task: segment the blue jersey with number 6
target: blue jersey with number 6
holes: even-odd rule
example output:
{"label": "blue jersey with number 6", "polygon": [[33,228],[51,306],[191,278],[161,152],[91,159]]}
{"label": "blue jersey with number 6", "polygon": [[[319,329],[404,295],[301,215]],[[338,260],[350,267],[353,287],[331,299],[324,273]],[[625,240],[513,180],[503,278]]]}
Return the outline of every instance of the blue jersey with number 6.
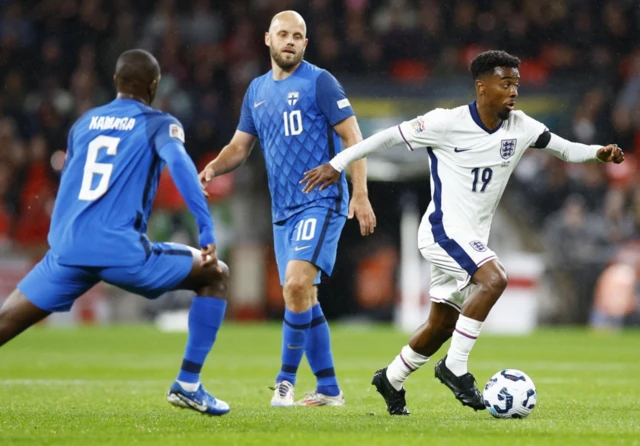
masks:
{"label": "blue jersey with number 6", "polygon": [[180,122],[170,115],[129,99],[117,99],[107,104],[89,111],[76,122],[69,133],[67,155],[56,200],[48,239],[53,253],[61,265],[103,266],[129,266],[142,264],[149,254],[150,244],[145,233],[160,175],[165,164],[157,151],[167,143],[178,141],[181,148],[184,140],[184,133]]}
{"label": "blue jersey with number 6", "polygon": [[245,95],[238,130],[258,136],[266,164],[269,188],[271,192],[273,223],[281,222],[309,207],[320,207],[331,209],[338,214],[347,216],[348,191],[344,172],[340,181],[323,191],[316,190],[305,195],[299,183],[305,172],[327,162],[341,150],[341,140],[332,127],[354,114],[342,87],[330,73],[303,60],[294,73],[283,80],[274,80],[272,71],[253,80]]}

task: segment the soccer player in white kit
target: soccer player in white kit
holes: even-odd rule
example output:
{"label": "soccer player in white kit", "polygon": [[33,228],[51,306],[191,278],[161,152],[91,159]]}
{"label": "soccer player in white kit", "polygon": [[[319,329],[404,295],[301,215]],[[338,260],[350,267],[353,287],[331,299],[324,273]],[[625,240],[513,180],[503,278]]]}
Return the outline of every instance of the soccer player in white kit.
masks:
{"label": "soccer player in white kit", "polygon": [[448,354],[435,365],[435,376],[450,389],[461,403],[479,411],[486,408],[473,376],[467,369],[468,356],[479,334],[484,320],[507,286],[507,273],[494,252],[487,246],[492,218],[510,176],[527,148],[542,150],[568,162],[595,161],[621,163],[624,159],[623,151],[614,144],[605,146],[580,144],[568,141],[550,132],[544,125],[520,111],[514,111],[519,85],[519,59],[502,51],[489,51],[478,55],[469,66],[476,86],[476,102],[453,109],[437,109],[415,119],[383,131],[343,151],[329,162],[306,173],[301,183],[306,183],[304,190],[310,191],[319,186],[321,190],[339,180],[340,174],[348,164],[373,152],[404,144],[409,150],[427,149],[429,155],[432,199],[419,227],[418,244],[421,253],[431,264],[430,294],[432,302],[429,318],[414,334],[409,342],[389,365],[374,374],[372,383],[385,400],[390,415],[408,415],[403,384],[410,374],[426,363],[451,336],[452,340]]}

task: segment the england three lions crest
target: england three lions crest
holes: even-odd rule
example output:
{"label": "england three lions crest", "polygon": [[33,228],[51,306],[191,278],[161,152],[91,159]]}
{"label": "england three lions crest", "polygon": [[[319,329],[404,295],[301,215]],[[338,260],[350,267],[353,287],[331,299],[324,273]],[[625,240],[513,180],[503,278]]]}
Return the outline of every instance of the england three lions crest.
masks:
{"label": "england three lions crest", "polygon": [[517,139],[510,139],[506,140],[502,140],[501,142],[500,153],[503,159],[508,159],[513,156],[516,150],[516,147]]}

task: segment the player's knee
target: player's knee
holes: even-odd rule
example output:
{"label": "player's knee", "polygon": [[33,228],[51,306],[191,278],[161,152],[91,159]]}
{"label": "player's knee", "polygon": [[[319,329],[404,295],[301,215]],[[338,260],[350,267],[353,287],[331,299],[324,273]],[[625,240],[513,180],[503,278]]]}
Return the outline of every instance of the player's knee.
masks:
{"label": "player's knee", "polygon": [[502,269],[497,269],[490,274],[487,278],[484,285],[493,293],[491,294],[501,295],[506,288],[508,283],[508,278],[507,274],[505,270],[501,268]]}
{"label": "player's knee", "polygon": [[201,296],[212,296],[223,299],[226,299],[228,290],[230,273],[228,265],[221,261],[218,261],[219,270],[211,269],[207,276],[207,285],[196,291],[197,294]]}
{"label": "player's knee", "polygon": [[221,283],[228,284],[230,276],[230,273],[228,265],[224,262],[222,261],[218,261],[218,264],[220,271],[216,272],[215,276],[215,281]]}
{"label": "player's knee", "polygon": [[308,289],[307,285],[303,281],[298,278],[287,278],[284,285],[284,294],[291,297],[293,299],[299,299],[306,296]]}
{"label": "player's knee", "polygon": [[290,309],[294,311],[305,311],[308,309],[310,296],[310,286],[304,281],[297,277],[286,278],[283,291],[285,302]]}

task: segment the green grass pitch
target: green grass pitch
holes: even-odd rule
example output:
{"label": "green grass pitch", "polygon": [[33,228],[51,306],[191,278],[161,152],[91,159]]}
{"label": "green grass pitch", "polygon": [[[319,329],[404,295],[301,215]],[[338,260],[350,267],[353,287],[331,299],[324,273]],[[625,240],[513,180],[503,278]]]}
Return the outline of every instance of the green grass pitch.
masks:
{"label": "green grass pitch", "polygon": [[[233,411],[222,417],[211,417],[169,406],[164,395],[180,365],[186,334],[164,334],[148,326],[66,329],[35,328],[0,349],[0,445],[298,445],[510,445],[629,445],[640,445],[640,331],[631,331],[616,335],[598,334],[580,330],[545,330],[523,337],[481,335],[472,354],[469,366],[481,385],[501,368],[519,368],[530,375],[538,387],[538,405],[531,416],[523,420],[496,420],[485,411],[476,413],[455,401],[451,393],[433,377],[433,360],[410,378],[406,386],[411,417],[390,417],[385,411],[383,402],[370,383],[372,372],[391,361],[409,337],[386,326],[359,326],[333,325],[332,331],[337,373],[347,399],[347,407],[274,409],[269,406],[271,384],[279,367],[280,329],[278,325],[224,325],[204,370],[203,382],[211,392],[230,403]],[[313,388],[314,380],[304,358],[297,387],[297,399]],[[436,358],[446,354],[445,345]]]}

